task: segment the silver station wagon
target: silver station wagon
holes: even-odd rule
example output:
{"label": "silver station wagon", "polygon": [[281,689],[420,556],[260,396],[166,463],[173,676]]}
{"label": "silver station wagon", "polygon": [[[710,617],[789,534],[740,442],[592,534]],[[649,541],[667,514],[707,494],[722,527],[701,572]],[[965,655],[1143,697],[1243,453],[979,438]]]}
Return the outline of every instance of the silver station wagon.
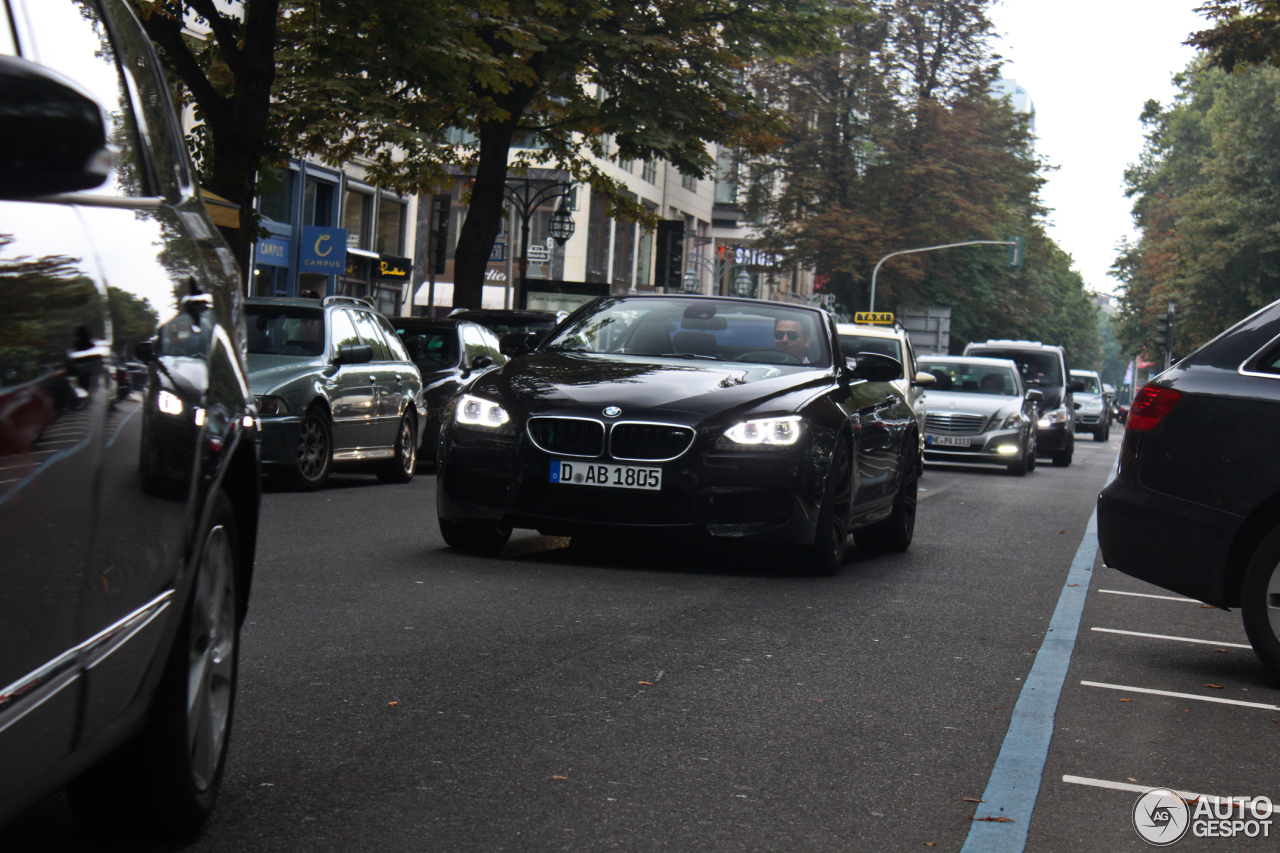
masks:
{"label": "silver station wagon", "polygon": [[333,295],[324,299],[255,298],[246,300],[248,371],[261,422],[262,465],[269,472],[280,474],[301,489],[321,488],[336,465],[370,470],[385,482],[408,482],[414,475],[417,449],[425,415],[420,374],[390,323],[365,300]]}

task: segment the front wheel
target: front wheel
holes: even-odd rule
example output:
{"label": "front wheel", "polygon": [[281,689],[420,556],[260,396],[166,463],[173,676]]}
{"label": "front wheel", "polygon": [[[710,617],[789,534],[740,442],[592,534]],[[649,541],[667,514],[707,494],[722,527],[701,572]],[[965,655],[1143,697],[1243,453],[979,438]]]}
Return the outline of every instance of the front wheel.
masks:
{"label": "front wheel", "polygon": [[829,485],[820,509],[814,543],[806,547],[801,557],[801,566],[818,575],[836,576],[842,568],[849,532],[849,517],[851,506],[851,459],[848,445],[839,441],[833,454],[827,481]]}
{"label": "front wheel", "polygon": [[1242,617],[1246,633],[1256,654],[1276,680],[1280,682],[1280,527],[1276,527],[1256,548],[1246,569],[1241,592]]}
{"label": "front wheel", "polygon": [[143,729],[67,789],[71,807],[89,824],[105,830],[136,832],[180,838],[190,836],[207,820],[215,805],[225,765],[237,682],[240,618],[237,591],[239,554],[237,526],[229,499],[220,492],[215,494],[210,520],[205,533],[189,599]]}
{"label": "front wheel", "polygon": [[509,539],[512,531],[510,527],[504,527],[497,522],[483,521],[455,521],[443,518],[438,518],[441,533],[446,543],[453,549],[465,552],[492,556],[499,554]]}
{"label": "front wheel", "polygon": [[918,499],[918,480],[912,475],[902,483],[895,498],[891,515],[883,522],[854,533],[855,544],[860,548],[871,550],[907,551],[912,544]]}
{"label": "front wheel", "polygon": [[326,413],[317,407],[307,412],[300,426],[300,430],[296,466],[291,472],[294,485],[305,491],[312,491],[321,488],[327,480],[331,471],[333,454],[332,437],[332,428]]}
{"label": "front wheel", "polygon": [[412,415],[406,414],[401,420],[397,435],[393,458],[382,465],[376,472],[380,481],[392,483],[408,483],[413,479],[416,469],[417,445]]}

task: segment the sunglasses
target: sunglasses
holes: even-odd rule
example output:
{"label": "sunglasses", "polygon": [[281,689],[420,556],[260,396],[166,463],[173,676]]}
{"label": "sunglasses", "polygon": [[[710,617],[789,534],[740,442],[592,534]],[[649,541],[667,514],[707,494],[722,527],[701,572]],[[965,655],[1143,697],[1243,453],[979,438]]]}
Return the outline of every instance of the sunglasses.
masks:
{"label": "sunglasses", "polygon": [[800,337],[800,332],[795,330],[775,330],[775,340],[781,340],[785,339],[791,341],[797,341]]}

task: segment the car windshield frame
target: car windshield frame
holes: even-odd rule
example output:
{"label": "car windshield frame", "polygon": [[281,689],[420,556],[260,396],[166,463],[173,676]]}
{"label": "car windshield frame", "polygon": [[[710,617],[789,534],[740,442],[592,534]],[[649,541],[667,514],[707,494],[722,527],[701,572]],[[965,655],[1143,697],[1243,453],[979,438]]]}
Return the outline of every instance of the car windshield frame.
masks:
{"label": "car windshield frame", "polygon": [[[632,358],[657,358],[824,369],[832,366],[828,334],[824,316],[812,310],[777,303],[743,300],[672,296],[603,297],[575,312],[538,350],[555,353],[576,353]],[[777,346],[779,331],[789,350]]]}
{"label": "car windshield frame", "polygon": [[[247,332],[246,339],[246,355],[267,355],[305,359],[319,358],[324,355],[327,342],[324,308],[301,305],[279,305],[247,303],[245,307]],[[303,330],[304,326],[298,326],[291,331],[282,325],[288,320],[309,321],[315,324],[307,331],[318,331],[318,337],[290,338],[289,335]],[[269,316],[272,325],[269,329],[259,324],[259,317]],[[259,335],[268,335],[268,348],[256,344]]]}
{"label": "car windshield frame", "polygon": [[[1024,387],[1064,387],[1068,380],[1063,379],[1061,357],[1058,352],[1051,350],[1034,350],[1011,347],[1007,348],[982,346],[966,352],[967,356],[1011,360],[1017,365]],[[1048,371],[1041,377],[1031,376],[1032,360],[1041,361],[1052,366],[1052,376]]]}
{"label": "car windshield frame", "polygon": [[[935,377],[935,381],[929,390],[944,393],[975,394],[1016,398],[1022,396],[1020,378],[1016,371],[1005,365],[968,362],[961,359],[931,359],[921,358],[918,364],[918,369],[929,373]],[[982,388],[987,376],[1003,376],[1002,390],[998,392]],[[959,379],[957,388],[957,376],[973,376],[973,379]],[[962,387],[970,383],[974,384],[972,388]],[[943,368],[943,372],[935,372],[939,367]],[[966,368],[962,372],[954,368]]]}

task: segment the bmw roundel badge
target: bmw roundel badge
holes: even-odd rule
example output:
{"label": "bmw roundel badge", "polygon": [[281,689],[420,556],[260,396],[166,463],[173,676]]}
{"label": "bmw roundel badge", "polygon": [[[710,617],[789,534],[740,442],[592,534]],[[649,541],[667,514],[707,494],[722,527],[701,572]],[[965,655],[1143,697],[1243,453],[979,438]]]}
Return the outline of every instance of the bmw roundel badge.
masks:
{"label": "bmw roundel badge", "polygon": [[615,418],[620,416],[622,410],[616,406],[608,406],[603,409],[603,416],[610,418]]}

